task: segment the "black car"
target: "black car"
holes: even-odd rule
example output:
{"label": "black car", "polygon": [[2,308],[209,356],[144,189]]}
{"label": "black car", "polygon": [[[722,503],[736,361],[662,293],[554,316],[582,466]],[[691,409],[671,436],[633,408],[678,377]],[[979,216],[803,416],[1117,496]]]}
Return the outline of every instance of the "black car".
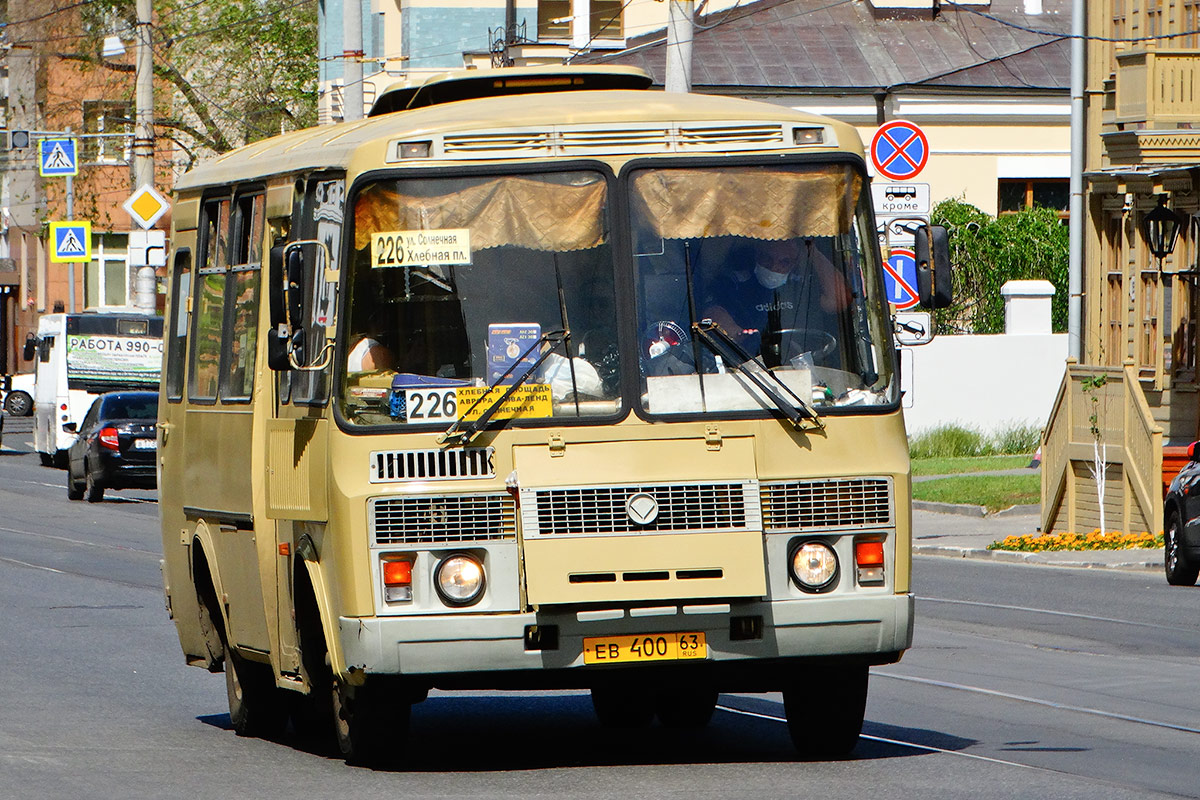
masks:
{"label": "black car", "polygon": [[[105,393],[94,401],[77,432],[77,438],[68,450],[67,483],[68,497],[74,501],[85,497],[90,503],[102,500],[106,489],[139,488],[156,488],[156,428],[158,395],[154,392],[134,391]],[[68,423],[63,430],[74,431],[74,423]]]}
{"label": "black car", "polygon": [[1166,578],[1170,585],[1194,585],[1200,572],[1200,442],[1193,442],[1187,449],[1188,460],[1170,484],[1164,503],[1164,537]]}

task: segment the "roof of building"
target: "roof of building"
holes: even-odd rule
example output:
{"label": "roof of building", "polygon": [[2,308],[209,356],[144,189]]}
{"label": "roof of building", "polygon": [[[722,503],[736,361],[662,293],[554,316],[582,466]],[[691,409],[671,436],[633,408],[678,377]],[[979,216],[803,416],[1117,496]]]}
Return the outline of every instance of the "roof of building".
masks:
{"label": "roof of building", "polygon": [[[990,5],[958,6],[943,0],[938,17],[930,19],[930,12],[884,13],[862,0],[763,0],[697,19],[693,44],[692,86],[696,89],[790,89],[813,93],[853,93],[910,87],[946,90],[1061,91],[1069,90],[1071,0],[1043,0],[1043,14],[1026,14],[1024,0],[993,0]],[[628,49],[609,55],[592,54],[575,60],[642,67],[661,85],[665,82],[665,33],[658,31],[628,42]]]}

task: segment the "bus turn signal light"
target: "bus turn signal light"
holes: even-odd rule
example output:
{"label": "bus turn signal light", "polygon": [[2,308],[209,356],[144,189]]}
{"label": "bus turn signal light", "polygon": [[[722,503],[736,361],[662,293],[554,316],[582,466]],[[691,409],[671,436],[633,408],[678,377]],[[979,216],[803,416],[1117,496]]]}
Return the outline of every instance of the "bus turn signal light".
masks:
{"label": "bus turn signal light", "polygon": [[384,598],[388,602],[410,602],[412,598],[412,561],[405,559],[392,559],[382,561]]}
{"label": "bus turn signal light", "polygon": [[884,558],[883,541],[855,541],[855,557],[857,569],[858,584],[876,584],[884,582]]}

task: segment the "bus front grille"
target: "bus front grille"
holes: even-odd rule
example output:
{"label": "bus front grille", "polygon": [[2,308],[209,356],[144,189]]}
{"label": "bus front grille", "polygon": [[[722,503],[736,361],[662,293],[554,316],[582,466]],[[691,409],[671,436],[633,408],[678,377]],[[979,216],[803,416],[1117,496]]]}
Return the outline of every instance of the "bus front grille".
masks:
{"label": "bus front grille", "polygon": [[890,478],[841,478],[833,479],[800,481],[763,485],[761,489],[762,511],[766,530],[813,530],[894,526],[894,522],[891,482]]}
{"label": "bus front grille", "polygon": [[[758,497],[753,484],[741,483],[580,487],[522,491],[522,519],[525,536],[584,535],[740,531],[757,529],[759,525]],[[653,498],[657,516],[643,524],[634,521],[629,507],[645,501],[646,496]]]}
{"label": "bus front grille", "polygon": [[493,495],[457,495],[373,498],[369,502],[369,523],[372,540],[376,545],[435,545],[449,543],[515,539],[515,503],[508,494]]}

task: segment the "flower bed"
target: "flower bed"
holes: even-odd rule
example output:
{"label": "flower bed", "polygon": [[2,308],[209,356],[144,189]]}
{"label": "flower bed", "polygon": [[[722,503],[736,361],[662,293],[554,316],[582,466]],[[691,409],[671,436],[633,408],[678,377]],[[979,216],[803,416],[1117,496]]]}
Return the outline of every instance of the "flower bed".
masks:
{"label": "flower bed", "polygon": [[1103,533],[1097,529],[1085,535],[1073,533],[1011,536],[988,545],[988,550],[1007,550],[1033,552],[1042,551],[1147,549],[1162,548],[1164,544],[1162,534],[1153,535],[1147,532],[1127,534],[1116,531]]}

